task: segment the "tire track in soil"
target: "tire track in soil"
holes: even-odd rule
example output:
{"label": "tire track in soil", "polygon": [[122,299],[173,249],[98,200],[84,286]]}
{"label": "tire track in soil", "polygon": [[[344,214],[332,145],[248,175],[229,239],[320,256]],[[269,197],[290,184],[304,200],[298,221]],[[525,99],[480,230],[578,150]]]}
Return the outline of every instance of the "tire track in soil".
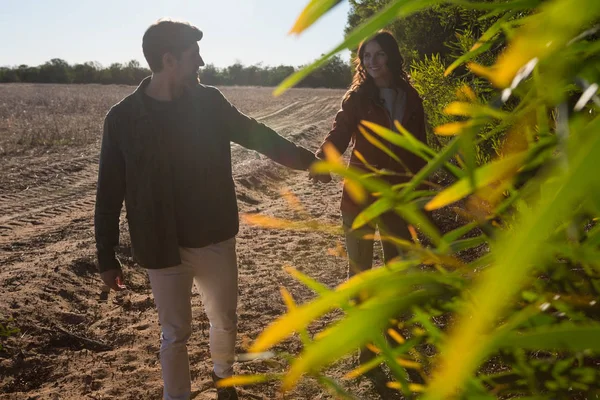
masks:
{"label": "tire track in soil", "polygon": [[30,187],[26,190],[0,195],[0,245],[9,243],[16,240],[22,241],[44,233],[50,229],[70,223],[75,217],[86,214],[93,208],[94,202],[98,159],[97,155],[74,160],[65,160],[48,167],[30,167],[23,176],[25,180],[34,178],[43,182],[39,185]]}

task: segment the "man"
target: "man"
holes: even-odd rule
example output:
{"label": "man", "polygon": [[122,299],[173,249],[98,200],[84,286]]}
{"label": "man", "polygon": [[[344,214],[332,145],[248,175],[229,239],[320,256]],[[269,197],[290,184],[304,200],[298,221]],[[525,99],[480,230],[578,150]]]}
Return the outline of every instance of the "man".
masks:
{"label": "man", "polygon": [[[124,199],[135,261],[147,269],[162,329],[160,357],[164,384],[164,399],[189,399],[191,392],[188,356],[186,344],[191,333],[192,312],[190,300],[193,283],[200,289],[210,325],[210,349],[214,367],[212,376],[215,381],[232,375],[237,321],[237,269],[234,239],[238,231],[238,212],[231,164],[230,141],[260,152],[277,162],[293,169],[306,170],[316,159],[311,152],[288,141],[266,126],[239,112],[216,88],[199,84],[197,71],[204,63],[199,53],[198,43],[203,33],[187,23],[163,20],[149,27],[143,37],[143,51],[153,75],[143,80],[136,91],[111,108],[105,119],[101,151],[95,214],[95,228],[99,268],[103,282],[115,291],[124,289],[122,271],[114,250],[119,241],[119,215]],[[218,399],[238,399],[234,388],[218,389]]]}

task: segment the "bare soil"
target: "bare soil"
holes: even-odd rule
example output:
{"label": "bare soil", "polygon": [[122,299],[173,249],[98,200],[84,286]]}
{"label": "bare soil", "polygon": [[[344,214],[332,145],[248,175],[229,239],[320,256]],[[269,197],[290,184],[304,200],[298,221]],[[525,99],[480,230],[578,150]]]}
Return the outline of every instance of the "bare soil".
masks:
{"label": "bare soil", "polygon": [[[20,328],[20,333],[0,342],[0,399],[160,399],[162,391],[158,356],[160,328],[145,270],[132,262],[125,218],[121,221],[122,243],[118,256],[124,262],[128,291],[103,295],[95,264],[93,213],[100,137],[103,118],[109,107],[134,89],[126,86],[0,85],[0,322]],[[311,300],[313,293],[289,277],[281,268],[289,264],[333,288],[346,278],[346,260],[336,254],[344,239],[338,234],[271,230],[243,223],[238,237],[239,283],[239,331],[237,349],[240,355],[268,324],[285,311],[279,288],[285,286],[299,303]],[[339,227],[340,180],[316,186],[309,182],[306,174],[286,169],[256,153],[233,145],[233,168],[241,214],[256,213],[291,219],[311,219]],[[267,124],[284,136],[313,150],[328,131],[343,94],[340,90],[314,89],[294,89],[279,98],[272,98],[270,88],[222,88],[226,97],[241,110]],[[208,344],[208,322],[198,296],[193,296],[194,330],[189,346],[194,399],[211,399],[216,395],[209,377],[211,368]],[[332,397],[313,380],[307,378],[292,392],[282,395],[276,382],[241,389],[241,399],[326,399]],[[234,368],[238,374],[285,371],[285,360],[277,358],[269,360],[240,362]],[[361,399],[381,398],[367,379],[342,382]],[[337,380],[355,366],[355,358],[349,357],[329,369],[328,373]],[[298,355],[301,348],[299,340],[293,338],[275,349]],[[288,191],[298,198],[307,215],[291,206],[282,193]],[[311,327],[313,333],[338,316],[334,313]]]}

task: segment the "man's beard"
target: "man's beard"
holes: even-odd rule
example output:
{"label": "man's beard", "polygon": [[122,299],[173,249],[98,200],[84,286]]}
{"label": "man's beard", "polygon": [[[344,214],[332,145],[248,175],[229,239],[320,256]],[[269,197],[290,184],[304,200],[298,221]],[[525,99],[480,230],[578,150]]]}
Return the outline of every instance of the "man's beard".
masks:
{"label": "man's beard", "polygon": [[185,86],[189,87],[193,87],[199,84],[200,82],[199,71],[198,71],[193,74],[192,73],[188,79],[186,79]]}

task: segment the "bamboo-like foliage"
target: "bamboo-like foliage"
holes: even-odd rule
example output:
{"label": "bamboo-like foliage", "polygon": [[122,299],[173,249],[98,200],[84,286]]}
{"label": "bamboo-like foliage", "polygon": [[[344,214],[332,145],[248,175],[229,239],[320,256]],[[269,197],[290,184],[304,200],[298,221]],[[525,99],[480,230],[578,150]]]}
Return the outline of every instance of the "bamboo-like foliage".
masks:
{"label": "bamboo-like foliage", "polygon": [[[428,399],[520,397],[525,398],[572,398],[599,395],[600,309],[597,302],[600,291],[600,174],[597,169],[600,152],[600,100],[597,96],[600,73],[600,42],[594,39],[599,29],[600,7],[599,0],[451,0],[463,7],[488,11],[487,16],[504,15],[485,32],[474,47],[448,68],[448,74],[465,62],[472,73],[494,85],[498,90],[486,103],[468,87],[462,88],[444,112],[462,119],[436,128],[438,134],[452,137],[444,148],[435,152],[398,125],[398,133],[363,121],[360,132],[404,148],[429,162],[408,184],[392,188],[375,172],[365,175],[342,164],[334,150],[328,151],[328,159],[315,165],[313,170],[338,174],[355,182],[356,197],[368,191],[381,197],[353,221],[356,229],[388,211],[395,211],[429,238],[430,248],[416,242],[387,237],[403,249],[405,256],[387,264],[385,268],[369,270],[331,290],[290,268],[291,274],[318,294],[315,300],[296,306],[288,292],[282,292],[289,311],[266,328],[250,349],[262,353],[294,333],[299,333],[305,346],[284,375],[234,377],[224,384],[249,384],[280,378],[284,391],[295,386],[305,373],[314,376],[340,398],[354,398],[336,383],[320,374],[323,368],[364,345],[377,349],[378,357],[347,375],[351,379],[384,362],[396,380],[389,385],[406,395]],[[353,47],[393,20],[441,2],[437,0],[396,0],[348,35],[345,41],[313,65],[292,75],[276,91],[276,95],[292,86],[340,50]],[[441,232],[427,217],[427,212],[454,205],[460,200],[469,222],[449,232]],[[505,133],[500,157],[480,166],[474,159],[481,126],[494,133]],[[336,5],[336,1],[312,0],[292,30],[298,34]],[[305,331],[308,325],[328,312],[341,307],[345,316],[311,339]],[[492,66],[469,64],[470,60],[493,45],[506,45]],[[443,168],[455,181],[441,190],[422,190],[422,184]],[[268,220],[266,226],[279,229],[319,229],[306,223]],[[425,378],[425,384],[409,383],[406,369],[417,369]],[[460,252],[478,247],[476,260],[463,261]],[[396,316],[409,315],[400,324],[411,338],[398,335]],[[491,358],[503,366],[495,372],[481,367]],[[434,357],[422,354],[422,343],[438,350]],[[442,327],[436,322],[441,314],[453,322]],[[398,343],[390,344],[381,333],[386,331]],[[255,216],[254,223],[266,222]],[[349,299],[362,298],[359,304]]]}

